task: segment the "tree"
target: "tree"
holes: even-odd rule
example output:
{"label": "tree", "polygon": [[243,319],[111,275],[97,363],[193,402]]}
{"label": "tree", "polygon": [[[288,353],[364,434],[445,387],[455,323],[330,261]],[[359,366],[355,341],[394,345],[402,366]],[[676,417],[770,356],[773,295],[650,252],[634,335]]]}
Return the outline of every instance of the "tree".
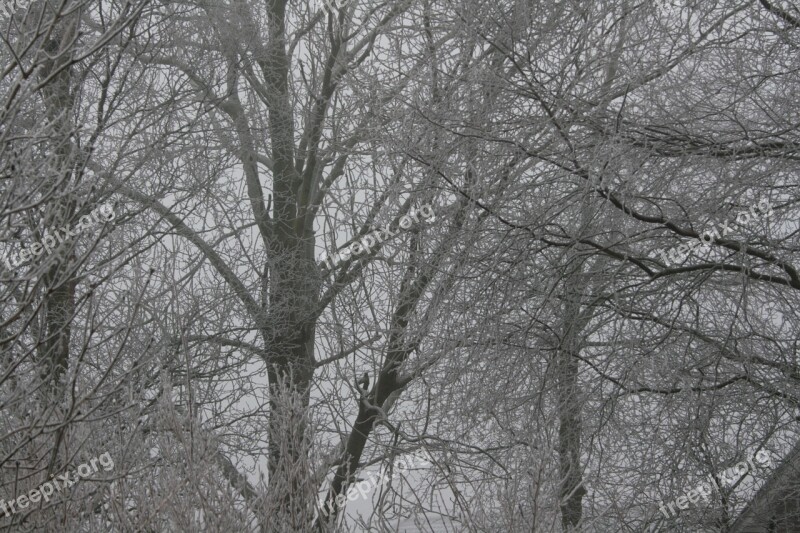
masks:
{"label": "tree", "polygon": [[[350,2],[325,5],[266,1],[35,5],[10,20],[1,149],[18,151],[3,161],[5,235],[24,243],[41,242],[44,228],[74,223],[100,202],[118,201],[117,217],[101,231],[62,246],[23,275],[4,275],[1,403],[8,414],[0,438],[6,500],[102,450],[114,456],[115,468],[97,483],[83,482],[57,503],[13,517],[13,525],[111,528],[294,531],[348,529],[342,496],[373,468],[425,448],[435,464],[421,475],[394,477],[374,495],[374,511],[361,528],[391,528],[401,520],[450,520],[456,529],[522,531],[726,527],[753,488],[751,477],[722,485],[709,501],[667,519],[657,508],[690,488],[700,475],[715,475],[760,448],[778,455],[796,441],[794,337],[797,280],[793,239],[798,122],[788,88],[796,87],[794,12],[775,3],[654,5],[624,1],[551,5],[514,2]],[[701,237],[713,219],[721,231],[708,246],[686,246]],[[740,221],[722,235],[724,219]]]}

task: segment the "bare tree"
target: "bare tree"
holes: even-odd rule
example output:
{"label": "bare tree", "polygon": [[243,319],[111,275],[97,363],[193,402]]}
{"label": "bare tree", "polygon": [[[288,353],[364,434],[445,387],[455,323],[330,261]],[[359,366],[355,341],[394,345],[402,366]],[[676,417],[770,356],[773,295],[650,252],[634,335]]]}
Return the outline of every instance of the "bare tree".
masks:
{"label": "bare tree", "polygon": [[[595,531],[727,527],[759,481],[755,475],[723,483],[707,502],[666,518],[658,507],[761,448],[780,456],[797,439],[796,268],[797,76],[797,13],[779,2],[652,4],[627,0],[589,3],[461,2],[193,2],[68,2],[33,2],[4,22],[0,160],[4,250],[48,242],[45,229],[77,224],[99,204],[115,204],[115,218],[63,242],[23,267],[2,264],[0,497],[10,500],[103,450],[115,457],[114,471],[0,523],[4,528],[289,531],[397,528],[401,521],[473,531]],[[369,470],[421,449],[430,452],[434,466],[374,490],[372,513],[355,525],[344,496]],[[719,230],[709,245],[699,242],[713,220]]]}

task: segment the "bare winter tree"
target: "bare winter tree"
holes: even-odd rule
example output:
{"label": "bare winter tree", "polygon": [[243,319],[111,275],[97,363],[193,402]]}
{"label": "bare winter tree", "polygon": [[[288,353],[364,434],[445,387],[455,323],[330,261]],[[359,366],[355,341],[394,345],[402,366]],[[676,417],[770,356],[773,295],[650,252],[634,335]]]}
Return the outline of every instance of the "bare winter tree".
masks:
{"label": "bare winter tree", "polygon": [[[771,468],[728,479],[725,470],[763,449],[777,460],[797,443],[797,216],[798,115],[796,102],[799,12],[786,2],[566,2],[308,1],[99,2],[35,0],[1,20],[0,199],[4,258],[0,258],[0,499],[17,507],[0,513],[0,527],[10,530],[394,531],[414,524],[423,531],[726,531]],[[115,463],[46,501],[18,499],[106,451]],[[673,512],[660,510],[709,476],[720,482],[709,498]],[[397,460],[424,449],[433,465],[403,473]],[[379,466],[392,475],[353,501]],[[101,204],[112,207],[104,220],[83,223]]]}

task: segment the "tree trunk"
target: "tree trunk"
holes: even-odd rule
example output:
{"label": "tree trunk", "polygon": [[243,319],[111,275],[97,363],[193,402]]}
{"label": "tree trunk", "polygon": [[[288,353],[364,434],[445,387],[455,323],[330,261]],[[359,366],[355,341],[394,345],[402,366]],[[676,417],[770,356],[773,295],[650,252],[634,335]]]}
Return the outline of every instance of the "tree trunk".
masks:
{"label": "tree trunk", "polygon": [[[582,516],[582,499],[586,492],[583,482],[581,461],[582,415],[583,398],[579,377],[579,354],[582,348],[584,331],[592,316],[594,307],[586,304],[592,292],[588,269],[592,263],[581,256],[587,252],[577,244],[566,255],[565,263],[568,269],[564,281],[561,333],[560,343],[556,352],[557,394],[559,425],[559,435],[558,450],[560,462],[560,507],[563,532],[580,531]],[[581,212],[582,226],[576,233],[582,233],[591,216],[585,203]],[[602,265],[605,261],[601,258],[594,265]]]}

